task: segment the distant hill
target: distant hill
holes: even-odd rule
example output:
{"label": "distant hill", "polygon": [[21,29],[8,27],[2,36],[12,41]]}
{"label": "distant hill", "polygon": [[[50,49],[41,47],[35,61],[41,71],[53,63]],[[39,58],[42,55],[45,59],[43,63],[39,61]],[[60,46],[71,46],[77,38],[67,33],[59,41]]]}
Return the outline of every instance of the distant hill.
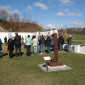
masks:
{"label": "distant hill", "polygon": [[12,32],[33,32],[40,31],[44,31],[44,29],[40,26],[37,24],[33,22],[25,22],[27,23],[19,22],[11,22],[5,21],[0,19],[0,31],[4,31],[5,33],[5,31]]}

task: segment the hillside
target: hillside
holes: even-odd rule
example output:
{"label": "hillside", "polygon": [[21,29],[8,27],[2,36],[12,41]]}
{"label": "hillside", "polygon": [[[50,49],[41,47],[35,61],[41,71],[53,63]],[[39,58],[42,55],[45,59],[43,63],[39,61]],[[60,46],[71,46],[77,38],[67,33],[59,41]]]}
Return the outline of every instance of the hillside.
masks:
{"label": "hillside", "polygon": [[10,22],[2,20],[0,20],[0,31],[4,31],[13,32],[30,32],[43,31],[44,29],[40,26],[37,24],[33,22],[25,22],[27,23],[19,22]]}

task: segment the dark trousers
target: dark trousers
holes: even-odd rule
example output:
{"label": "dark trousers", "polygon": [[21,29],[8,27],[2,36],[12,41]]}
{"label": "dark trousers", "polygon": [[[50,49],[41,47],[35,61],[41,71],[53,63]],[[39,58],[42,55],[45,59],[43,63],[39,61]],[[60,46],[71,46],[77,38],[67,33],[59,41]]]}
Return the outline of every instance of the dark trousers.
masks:
{"label": "dark trousers", "polygon": [[13,50],[9,50],[9,57],[12,58],[13,58]]}
{"label": "dark trousers", "polygon": [[31,54],[31,50],[30,52],[31,45],[29,45],[25,48],[27,48],[27,56],[30,56]]}
{"label": "dark trousers", "polygon": [[19,56],[21,56],[21,46],[15,46],[15,53],[16,51],[15,55],[18,56],[18,49],[19,51]]}
{"label": "dark trousers", "polygon": [[1,57],[1,50],[0,52],[0,59]]}

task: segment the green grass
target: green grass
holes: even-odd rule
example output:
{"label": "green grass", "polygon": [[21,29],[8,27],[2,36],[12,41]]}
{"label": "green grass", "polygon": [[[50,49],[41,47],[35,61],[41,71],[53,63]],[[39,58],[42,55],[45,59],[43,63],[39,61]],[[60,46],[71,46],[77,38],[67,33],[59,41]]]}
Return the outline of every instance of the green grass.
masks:
{"label": "green grass", "polygon": [[[59,59],[58,61],[62,62],[62,63],[67,65],[73,68],[71,69],[73,70],[64,71],[50,72],[46,72],[42,70],[38,66],[38,64],[41,64],[45,62],[43,58],[44,56],[51,55],[49,56],[53,57],[53,52],[52,52],[49,54],[45,53],[45,55],[39,55],[39,52],[36,56],[32,54],[30,57],[28,57],[25,55],[26,51],[22,46],[22,50],[24,53],[22,57],[16,57],[18,58],[14,57],[15,58],[10,59],[8,55],[7,55],[0,59],[0,85],[85,85],[85,55],[81,54],[77,54],[72,52],[73,53],[63,52],[58,52]],[[3,46],[3,53],[7,53],[8,51],[6,50],[6,46]],[[9,59],[9,61],[2,61],[5,59]]]}
{"label": "green grass", "polygon": [[[72,41],[72,43],[81,44],[85,44],[85,35],[75,34],[71,34],[72,36],[72,40],[82,40],[80,41]],[[65,43],[67,43],[67,38],[68,38],[70,34],[68,34],[68,37],[64,37]],[[84,42],[83,43],[83,41],[84,41]]]}
{"label": "green grass", "polygon": [[85,35],[76,34],[72,34],[72,35],[74,38],[74,40],[85,40]]}

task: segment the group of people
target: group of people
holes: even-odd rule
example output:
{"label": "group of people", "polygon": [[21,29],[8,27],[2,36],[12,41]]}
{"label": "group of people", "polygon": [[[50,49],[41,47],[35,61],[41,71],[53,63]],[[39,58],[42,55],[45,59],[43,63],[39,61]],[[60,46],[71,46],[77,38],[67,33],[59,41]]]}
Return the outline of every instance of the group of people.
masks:
{"label": "group of people", "polygon": [[[64,39],[62,35],[60,34],[59,33],[58,40],[58,50],[62,51],[63,49]],[[68,48],[68,52],[71,52],[72,50],[71,46],[72,44],[72,36],[70,34],[67,40]]]}
{"label": "group of people", "polygon": [[[29,56],[31,55],[31,46],[33,43],[33,51],[34,55],[37,55],[37,48],[39,44],[40,48],[40,55],[44,55],[45,49],[45,45],[47,48],[47,53],[50,53],[50,47],[53,52],[54,48],[54,40],[53,33],[51,36],[47,35],[48,36],[43,36],[43,35],[39,37],[39,39],[35,36],[33,36],[31,40],[30,36],[29,34],[25,40],[24,47],[27,51],[26,53],[28,57]],[[15,56],[17,57],[22,55],[21,50],[21,48],[22,42],[20,34],[19,36],[18,33],[15,33],[15,37],[13,38],[11,35],[9,38],[7,44],[8,45],[7,48],[9,52],[9,57],[12,58],[13,58],[13,53],[15,47]],[[58,50],[63,50],[64,39],[60,33],[57,39],[58,43]],[[68,51],[70,52],[71,51],[70,47],[71,48],[72,39],[71,34],[67,40],[68,42]],[[1,38],[0,41],[0,57],[1,57],[2,43]]]}

